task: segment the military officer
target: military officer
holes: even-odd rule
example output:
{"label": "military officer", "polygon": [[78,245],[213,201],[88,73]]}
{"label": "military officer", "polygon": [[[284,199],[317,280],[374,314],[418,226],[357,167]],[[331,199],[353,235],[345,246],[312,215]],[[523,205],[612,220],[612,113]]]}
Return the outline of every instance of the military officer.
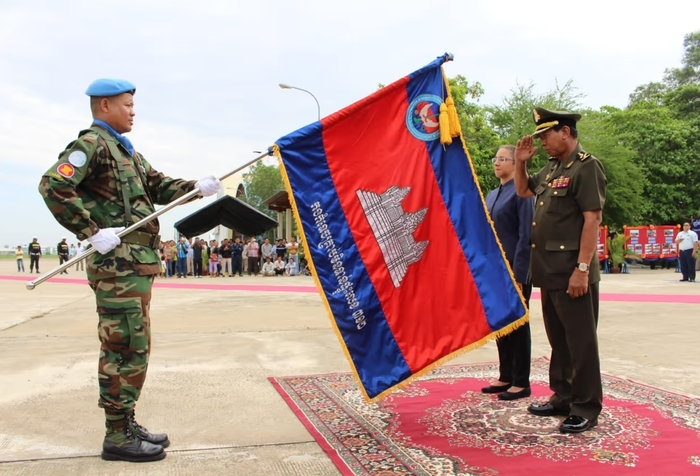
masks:
{"label": "military officer", "polygon": [[38,242],[38,237],[33,237],[32,243],[28,246],[28,250],[30,257],[30,274],[35,268],[38,275],[40,273],[39,268],[39,264],[40,258],[42,254],[41,246]]}
{"label": "military officer", "polygon": [[206,177],[196,182],[170,178],[156,171],[123,134],[133,130],[135,86],[126,80],[98,79],[87,88],[93,119],[91,127],[85,130],[59,154],[58,161],[47,170],[41,179],[39,190],[50,210],[60,224],[76,235],[78,240],[86,240],[98,251],[87,258],[87,277],[95,294],[99,320],[98,327],[101,349],[98,366],[99,406],[105,410],[106,434],[103,443],[102,459],[141,462],[164,459],[169,440],[166,434],[153,434],[136,422],[134,409],[145,379],[151,345],[150,310],[151,289],[154,278],[160,271],[160,262],[156,249],[160,242],[157,219],[121,238],[117,236],[124,228],[153,213],[157,204],[168,204],[197,187],[204,197],[216,193],[221,185],[215,177]]}
{"label": "military officer", "polygon": [[[545,328],[552,350],[550,368],[550,388],[554,393],[547,403],[530,405],[527,411],[539,416],[567,415],[559,430],[565,433],[579,433],[594,427],[602,407],[602,393],[597,336],[600,274],[597,259],[597,238],[606,196],[606,178],[600,161],[580,148],[576,126],[582,115],[536,108],[533,115],[536,124],[535,133],[518,141],[515,156],[516,160],[515,183],[518,195],[522,197],[536,196],[531,236],[532,246],[530,273],[533,286],[540,287]],[[551,157],[549,163],[534,175],[528,175],[527,163],[538,150],[532,145],[535,138],[539,139],[543,148]]]}
{"label": "military officer", "polygon": [[[57,247],[57,251],[59,258],[59,265],[62,264],[70,259],[69,257],[70,249],[67,243],[67,238],[63,237],[61,242],[58,243]],[[67,270],[63,270],[60,274],[68,274]]]}

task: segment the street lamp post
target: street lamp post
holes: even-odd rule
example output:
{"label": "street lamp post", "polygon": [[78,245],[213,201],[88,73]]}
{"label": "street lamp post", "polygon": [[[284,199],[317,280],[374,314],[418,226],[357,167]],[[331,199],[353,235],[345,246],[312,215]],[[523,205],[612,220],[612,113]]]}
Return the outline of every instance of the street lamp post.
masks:
{"label": "street lamp post", "polygon": [[292,86],[283,83],[279,83],[279,87],[283,89],[293,89],[301,91],[306,93],[310,95],[315,101],[317,105],[318,120],[320,121],[321,118],[320,107],[319,101],[317,99],[310,91],[300,88]]}

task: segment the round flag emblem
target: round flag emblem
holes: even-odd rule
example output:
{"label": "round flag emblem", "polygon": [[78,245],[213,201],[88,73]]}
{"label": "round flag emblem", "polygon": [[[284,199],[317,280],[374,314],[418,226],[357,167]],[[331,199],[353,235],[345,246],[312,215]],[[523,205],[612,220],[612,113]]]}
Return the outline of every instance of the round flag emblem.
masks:
{"label": "round flag emblem", "polygon": [[60,176],[67,178],[72,178],[75,172],[75,170],[73,166],[69,163],[62,163],[57,167],[57,171]]}
{"label": "round flag emblem", "polygon": [[439,135],[439,108],[443,101],[439,96],[432,94],[422,94],[415,98],[409,105],[406,116],[406,124],[409,131],[415,138],[425,141],[430,141],[438,139]]}

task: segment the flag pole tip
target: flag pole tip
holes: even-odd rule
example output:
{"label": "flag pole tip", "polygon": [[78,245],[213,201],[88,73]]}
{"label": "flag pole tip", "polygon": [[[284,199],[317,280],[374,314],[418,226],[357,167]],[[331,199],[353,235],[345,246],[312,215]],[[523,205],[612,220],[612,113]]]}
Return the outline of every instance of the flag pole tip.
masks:
{"label": "flag pole tip", "polygon": [[454,59],[454,55],[452,53],[448,52],[446,52],[444,56],[446,61],[453,61]]}

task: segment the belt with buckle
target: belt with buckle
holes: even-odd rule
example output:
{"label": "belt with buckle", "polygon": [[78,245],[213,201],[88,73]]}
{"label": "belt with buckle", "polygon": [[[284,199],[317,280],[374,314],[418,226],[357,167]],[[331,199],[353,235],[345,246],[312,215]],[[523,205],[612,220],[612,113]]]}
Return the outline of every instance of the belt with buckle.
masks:
{"label": "belt with buckle", "polygon": [[134,231],[121,238],[122,243],[134,244],[149,247],[156,250],[160,242],[160,235],[154,234],[138,231]]}

